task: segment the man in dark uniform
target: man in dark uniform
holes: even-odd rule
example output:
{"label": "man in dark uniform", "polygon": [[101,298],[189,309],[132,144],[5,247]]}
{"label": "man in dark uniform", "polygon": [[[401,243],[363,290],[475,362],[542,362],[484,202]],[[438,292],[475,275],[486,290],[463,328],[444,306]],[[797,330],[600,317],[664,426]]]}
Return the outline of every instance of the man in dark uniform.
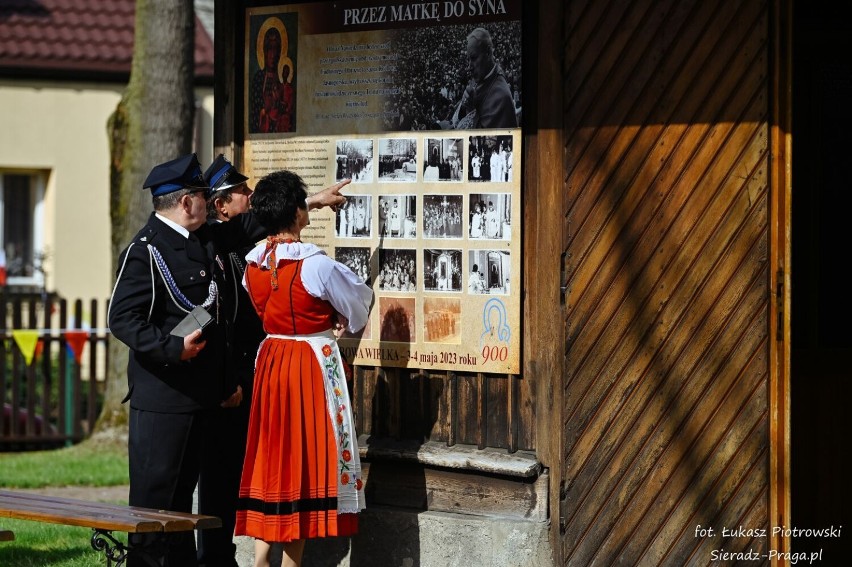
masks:
{"label": "man in dark uniform", "polygon": [[[255,360],[259,343],[265,336],[262,325],[242,284],[246,253],[251,249],[250,245],[222,256],[222,275],[219,279],[220,315],[229,324],[226,375],[235,384],[236,395],[222,403],[220,409],[215,410],[211,433],[205,437],[207,444],[202,456],[202,470],[199,482],[199,513],[217,516],[222,519],[222,528],[201,530],[198,535],[198,547],[199,567],[238,567],[235,557],[236,549],[233,538],[240,479],[245,451]],[[207,202],[208,223],[213,225],[226,222],[248,211],[251,191],[247,184],[248,178],[240,173],[223,155],[219,155],[204,173],[205,182],[211,187]]]}
{"label": "man in dark uniform", "polygon": [[[226,327],[217,284],[213,277],[214,266],[222,265],[220,254],[251,244],[267,232],[249,213],[215,226],[206,224],[206,199],[209,189],[204,180],[196,154],[190,154],[153,167],[143,187],[151,190],[155,212],[119,257],[117,276],[108,314],[109,327],[114,336],[129,347],[128,378],[130,409],[128,450],[130,485],[129,505],[189,512],[202,461],[203,439],[208,433],[209,420],[231,394],[225,380]],[[167,536],[131,536],[131,546],[165,543],[157,559],[164,565],[192,567],[197,564],[194,535],[191,531]],[[206,310],[214,321],[203,333],[198,329],[182,337],[170,333],[197,305]],[[309,209],[325,205],[336,206],[345,199],[338,192],[348,179],[308,198]],[[149,565],[131,552],[127,565]]]}

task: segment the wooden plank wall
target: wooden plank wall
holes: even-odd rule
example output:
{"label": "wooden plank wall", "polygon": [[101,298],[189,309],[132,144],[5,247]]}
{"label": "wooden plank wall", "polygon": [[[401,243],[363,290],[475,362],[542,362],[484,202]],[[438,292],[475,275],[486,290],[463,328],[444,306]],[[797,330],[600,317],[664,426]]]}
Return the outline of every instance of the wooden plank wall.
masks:
{"label": "wooden plank wall", "polygon": [[764,528],[769,526],[769,412],[770,304],[774,291],[770,286],[770,7],[762,0],[577,0],[565,4],[564,25],[565,252],[567,341],[564,384],[564,456],[560,505],[561,565],[710,565],[712,549],[767,551],[767,538],[703,538],[695,536],[695,525]]}
{"label": "wooden plank wall", "polygon": [[371,367],[356,367],[353,396],[357,430],[359,434],[383,439],[431,441],[453,446],[457,444],[506,449],[510,453],[519,450],[532,450],[534,446],[534,418],[531,385],[518,375],[500,375],[443,371],[427,372],[414,369]]}

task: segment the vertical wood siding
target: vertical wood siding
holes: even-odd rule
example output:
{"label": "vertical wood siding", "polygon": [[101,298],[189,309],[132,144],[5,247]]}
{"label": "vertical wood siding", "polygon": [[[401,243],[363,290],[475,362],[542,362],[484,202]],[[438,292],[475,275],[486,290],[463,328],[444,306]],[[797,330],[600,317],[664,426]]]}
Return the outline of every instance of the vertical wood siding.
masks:
{"label": "vertical wood siding", "polygon": [[442,371],[427,372],[414,369],[371,367],[360,366],[355,368],[353,400],[358,434],[382,438],[441,442],[451,446],[459,444],[506,449],[510,452],[534,449],[534,414],[532,410],[533,394],[528,380],[524,380],[518,375],[507,375]]}
{"label": "vertical wood siding", "polygon": [[564,382],[564,484],[559,505],[563,565],[707,565],[713,549],[766,551],[766,539],[695,537],[695,526],[768,528],[769,378],[769,129],[770,108],[769,11],[763,0],[570,1],[565,8],[565,156],[566,170],[564,243],[568,289],[565,313],[568,330]]}

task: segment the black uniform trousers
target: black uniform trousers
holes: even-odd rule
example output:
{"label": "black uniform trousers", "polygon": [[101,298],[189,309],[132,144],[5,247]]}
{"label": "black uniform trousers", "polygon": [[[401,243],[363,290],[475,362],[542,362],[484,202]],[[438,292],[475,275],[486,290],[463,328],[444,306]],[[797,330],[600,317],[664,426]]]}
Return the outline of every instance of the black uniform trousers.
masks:
{"label": "black uniform trousers", "polygon": [[[161,413],[130,408],[130,416],[128,450],[129,456],[130,490],[129,505],[192,513],[193,495],[198,477],[204,438],[208,434],[210,419],[210,410],[201,410],[189,413]],[[130,534],[131,547],[140,546],[148,548],[153,551],[164,546],[166,550],[160,557],[155,551],[159,565],[171,567],[190,567],[196,565],[195,535],[193,531],[170,534]],[[149,560],[131,551],[127,561],[128,567],[151,566]]]}
{"label": "black uniform trousers", "polygon": [[198,567],[240,567],[235,558],[236,550],[234,535],[239,488],[245,451],[250,405],[247,401],[248,397],[245,393],[243,401],[239,407],[212,410],[208,429],[204,439],[205,447],[202,453],[202,463],[198,486],[199,496],[199,513],[221,517],[222,528],[201,530],[198,534]]}

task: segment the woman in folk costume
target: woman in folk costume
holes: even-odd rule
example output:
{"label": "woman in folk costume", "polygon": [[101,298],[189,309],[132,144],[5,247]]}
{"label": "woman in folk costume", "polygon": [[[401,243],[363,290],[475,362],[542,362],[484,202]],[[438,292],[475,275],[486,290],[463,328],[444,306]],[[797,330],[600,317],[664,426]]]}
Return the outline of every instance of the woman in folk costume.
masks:
{"label": "woman in folk costume", "polygon": [[245,286],[267,334],[259,348],[255,368],[254,389],[235,534],[256,537],[255,566],[269,566],[270,542],[284,542],[283,565],[299,565],[306,538],[353,535],[357,530],[357,513],[365,507],[359,457],[348,389],[334,330],[343,326],[353,333],[364,327],[374,294],[350,268],[329,258],[318,246],[300,241],[301,230],[309,224],[305,184],[299,176],[286,170],[269,174],[258,182],[252,197],[252,209],[258,220],[269,229],[269,237],[246,256]]}

